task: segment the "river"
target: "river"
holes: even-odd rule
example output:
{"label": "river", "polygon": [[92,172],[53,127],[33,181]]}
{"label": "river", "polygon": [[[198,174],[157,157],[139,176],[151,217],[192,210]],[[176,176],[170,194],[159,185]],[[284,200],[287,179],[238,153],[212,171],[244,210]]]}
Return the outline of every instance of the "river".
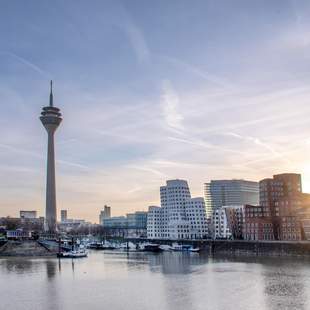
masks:
{"label": "river", "polygon": [[0,310],[92,310],[101,309],[108,310],[146,310],[150,309],[163,310],[207,310],[228,310],[232,309],[239,310],[247,309],[256,310],[310,309],[310,261],[305,259],[289,258],[241,258],[209,257],[205,254],[189,253],[166,253],[154,254],[150,253],[98,252],[89,252],[89,258],[72,260],[68,259],[59,260],[55,258],[0,258]]}

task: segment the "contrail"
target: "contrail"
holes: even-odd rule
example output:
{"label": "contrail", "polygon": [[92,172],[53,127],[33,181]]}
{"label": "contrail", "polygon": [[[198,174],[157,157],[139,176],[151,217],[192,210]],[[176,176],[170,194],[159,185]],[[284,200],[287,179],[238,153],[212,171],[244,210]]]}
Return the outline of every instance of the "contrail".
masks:
{"label": "contrail", "polygon": [[40,68],[36,65],[24,58],[15,54],[15,53],[3,51],[1,53],[9,56],[16,59],[17,60],[22,63],[31,68],[38,73],[48,79],[50,79],[52,78],[51,75]]}

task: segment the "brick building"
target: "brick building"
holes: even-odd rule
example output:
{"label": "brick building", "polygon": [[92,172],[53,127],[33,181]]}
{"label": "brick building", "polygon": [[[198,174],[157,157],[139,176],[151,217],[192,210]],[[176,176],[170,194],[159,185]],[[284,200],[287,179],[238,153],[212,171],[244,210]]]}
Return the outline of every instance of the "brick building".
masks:
{"label": "brick building", "polygon": [[265,216],[263,207],[261,206],[245,205],[244,210],[244,216],[243,235],[244,239],[249,240],[274,240],[273,224],[270,216]]}
{"label": "brick building", "polygon": [[260,195],[260,205],[262,208],[262,213],[265,218],[270,218],[272,223],[273,232],[275,240],[301,240],[302,238],[301,226],[298,214],[303,198],[302,194],[301,175],[292,173],[274,175],[273,178],[264,179],[259,182]]}

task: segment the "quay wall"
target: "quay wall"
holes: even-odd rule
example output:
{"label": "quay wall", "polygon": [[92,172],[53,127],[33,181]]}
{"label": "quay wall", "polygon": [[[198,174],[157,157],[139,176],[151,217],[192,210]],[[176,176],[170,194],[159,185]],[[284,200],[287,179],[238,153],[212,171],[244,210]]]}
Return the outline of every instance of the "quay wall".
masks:
{"label": "quay wall", "polygon": [[126,239],[129,241],[134,243],[149,242],[161,244],[165,244],[172,245],[173,243],[184,244],[190,244],[196,247],[198,247],[203,251],[207,251],[211,254],[221,254],[244,255],[267,256],[310,256],[310,242],[306,241],[301,241],[297,242],[289,241],[256,241],[234,240],[182,240],[178,241],[174,240],[166,240],[164,239],[160,240],[138,239]]}

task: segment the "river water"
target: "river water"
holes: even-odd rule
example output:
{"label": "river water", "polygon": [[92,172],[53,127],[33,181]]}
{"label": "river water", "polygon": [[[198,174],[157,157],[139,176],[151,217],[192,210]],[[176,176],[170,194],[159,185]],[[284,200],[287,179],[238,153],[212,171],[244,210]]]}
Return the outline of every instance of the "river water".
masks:
{"label": "river water", "polygon": [[146,310],[150,309],[163,310],[209,310],[275,309],[310,309],[310,261],[303,259],[263,258],[229,258],[225,257],[213,258],[203,254],[191,253],[173,253],[167,252],[158,254],[146,253],[103,252],[90,252],[88,258],[72,260],[68,259],[59,260],[55,258],[0,258],[0,310],[94,310],[99,309],[110,310]]}

